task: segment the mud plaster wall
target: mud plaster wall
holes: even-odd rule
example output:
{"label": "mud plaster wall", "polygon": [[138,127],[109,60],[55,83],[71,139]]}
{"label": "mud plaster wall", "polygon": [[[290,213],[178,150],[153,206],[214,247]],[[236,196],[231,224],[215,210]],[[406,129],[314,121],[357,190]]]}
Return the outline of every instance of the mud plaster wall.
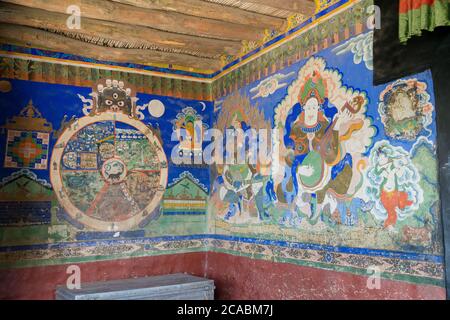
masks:
{"label": "mud plaster wall", "polygon": [[[319,35],[302,47],[305,58],[293,63],[282,58],[290,57],[289,44],[272,66],[260,68],[265,72],[247,73],[252,67],[236,71],[228,79],[236,79],[233,85],[212,89],[220,94],[215,102],[214,127],[220,129],[271,129],[274,154],[269,165],[257,161],[253,166],[236,164],[216,165],[211,169],[212,193],[209,203],[209,233],[215,234],[208,251],[261,260],[298,265],[297,273],[302,274],[303,267],[322,268],[324,278],[330,275],[328,269],[345,273],[333,275],[336,281],[330,290],[339,291],[348,284],[344,279],[350,274],[368,276],[379,273],[382,279],[392,279],[415,284],[430,285],[441,293],[434,298],[444,297],[444,275],[436,149],[436,129],[434,87],[430,70],[377,86],[373,86],[372,31],[364,28],[358,30],[352,22],[344,40],[336,40],[330,25],[349,13],[354,6],[347,10],[309,32]],[[250,267],[244,260],[235,271],[220,278],[246,282],[242,274]],[[208,271],[220,275],[221,264],[210,263]],[[247,140],[241,140],[239,150],[250,150]],[[268,281],[267,291],[272,285],[264,271],[260,276]],[[365,9],[372,1],[356,2]],[[295,288],[283,293],[294,296]],[[360,283],[357,287],[366,290],[368,285]],[[299,275],[298,291],[303,285]],[[277,274],[278,267],[274,264],[273,274]]]}

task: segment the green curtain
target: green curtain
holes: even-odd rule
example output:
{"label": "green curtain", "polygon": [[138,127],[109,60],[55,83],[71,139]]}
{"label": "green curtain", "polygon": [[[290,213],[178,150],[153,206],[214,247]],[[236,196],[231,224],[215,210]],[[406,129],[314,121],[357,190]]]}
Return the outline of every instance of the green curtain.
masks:
{"label": "green curtain", "polygon": [[432,31],[437,27],[442,26],[450,26],[450,17],[449,4],[450,0],[399,0],[400,4],[399,17],[399,34],[400,42],[405,43],[413,36],[420,36],[423,30]]}

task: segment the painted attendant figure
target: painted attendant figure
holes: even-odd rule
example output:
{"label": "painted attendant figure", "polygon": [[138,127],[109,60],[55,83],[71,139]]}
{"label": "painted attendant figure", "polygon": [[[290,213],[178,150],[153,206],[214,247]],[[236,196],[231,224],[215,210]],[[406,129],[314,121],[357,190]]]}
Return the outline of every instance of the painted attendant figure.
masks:
{"label": "painted attendant figure", "polygon": [[397,222],[397,209],[403,210],[412,205],[414,202],[408,199],[408,192],[399,191],[398,177],[403,176],[404,167],[396,164],[395,158],[390,158],[385,151],[383,147],[378,150],[378,169],[375,171],[383,180],[381,184],[381,195],[380,200],[387,213],[387,217],[384,223],[384,228],[390,231],[393,230]]}

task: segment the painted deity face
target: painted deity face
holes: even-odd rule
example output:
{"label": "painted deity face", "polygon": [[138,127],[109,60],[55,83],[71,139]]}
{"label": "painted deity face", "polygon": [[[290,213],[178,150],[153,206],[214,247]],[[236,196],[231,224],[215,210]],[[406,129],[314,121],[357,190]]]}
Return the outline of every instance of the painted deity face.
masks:
{"label": "painted deity face", "polygon": [[102,110],[108,110],[116,112],[122,111],[120,112],[127,114],[131,110],[130,101],[127,96],[126,91],[122,90],[117,87],[108,87],[104,88],[99,100],[99,108]]}
{"label": "painted deity face", "polygon": [[311,126],[315,125],[318,121],[318,112],[320,108],[318,101],[316,98],[310,98],[306,103],[304,107],[305,117],[305,123],[307,126]]}
{"label": "painted deity face", "polygon": [[413,117],[415,114],[413,110],[413,102],[412,102],[410,97],[408,96],[406,92],[399,92],[396,97],[393,110],[392,111],[392,115],[395,121],[400,121],[407,118]]}

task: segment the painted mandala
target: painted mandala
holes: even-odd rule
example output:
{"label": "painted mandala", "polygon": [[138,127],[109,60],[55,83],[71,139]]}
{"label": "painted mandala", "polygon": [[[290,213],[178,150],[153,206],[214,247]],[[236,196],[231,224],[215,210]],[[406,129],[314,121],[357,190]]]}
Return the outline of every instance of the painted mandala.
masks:
{"label": "painted mandala", "polygon": [[104,112],[99,115],[83,117],[64,131],[60,137],[53,152],[52,160],[51,181],[60,203],[69,215],[82,224],[94,229],[102,231],[117,231],[128,230],[138,225],[145,219],[159,213],[159,208],[167,183],[168,173],[166,157],[159,140],[147,126],[141,122],[121,113]]}

